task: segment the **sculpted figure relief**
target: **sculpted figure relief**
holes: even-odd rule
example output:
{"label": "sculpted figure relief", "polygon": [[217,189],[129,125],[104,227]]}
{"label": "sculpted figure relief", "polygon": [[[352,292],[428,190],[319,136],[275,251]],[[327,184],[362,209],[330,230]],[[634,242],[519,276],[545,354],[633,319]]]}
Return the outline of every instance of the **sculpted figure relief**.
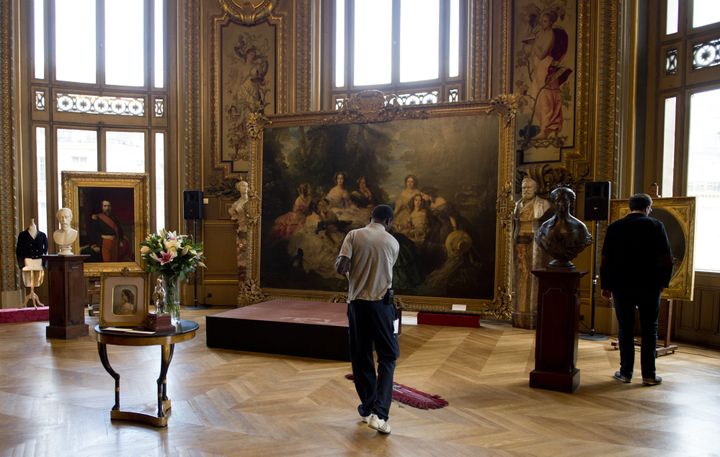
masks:
{"label": "sculpted figure relief", "polygon": [[78,237],[78,231],[72,228],[70,225],[73,216],[72,211],[68,208],[60,208],[56,214],[56,218],[60,228],[53,233],[53,239],[59,250],[57,255],[73,255],[72,249],[72,245]]}
{"label": "sculpted figure relief", "polygon": [[551,205],[549,201],[537,195],[538,183],[527,176],[522,182],[521,191],[521,199],[516,202],[513,214],[514,224],[515,288],[513,321],[516,326],[528,328],[534,327],[537,302],[538,280],[530,271],[544,266],[544,254],[535,241],[535,233],[540,225],[551,215]]}
{"label": "sculpted figure relief", "polygon": [[236,221],[239,224],[241,224],[245,217],[243,209],[245,205],[249,199],[249,183],[243,180],[239,180],[235,185],[236,189],[240,194],[239,198],[230,206],[228,212],[232,220]]}

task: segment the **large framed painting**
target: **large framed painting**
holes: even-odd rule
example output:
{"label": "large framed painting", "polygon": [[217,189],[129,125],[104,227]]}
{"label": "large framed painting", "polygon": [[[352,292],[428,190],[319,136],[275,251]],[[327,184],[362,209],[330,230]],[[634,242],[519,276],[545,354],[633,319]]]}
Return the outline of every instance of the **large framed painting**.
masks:
{"label": "large framed painting", "polygon": [[578,5],[577,0],[514,0],[513,33],[514,51],[513,78],[514,92],[520,95],[517,118],[517,129],[516,136],[520,159],[522,163],[558,162],[562,160],[562,150],[575,147],[575,115],[577,100],[577,35]]}
{"label": "large framed painting", "polygon": [[346,112],[273,116],[271,125],[265,128],[253,171],[252,187],[258,190],[261,203],[260,225],[254,229],[251,278],[263,291],[272,295],[315,298],[341,296],[347,291],[346,279],[334,272],[334,262],[344,237],[350,230],[367,225],[372,207],[383,202],[392,205],[395,212],[392,233],[400,244],[400,255],[394,271],[393,287],[409,309],[478,312],[505,316],[502,306],[508,306],[509,221],[512,202],[509,191],[512,173],[510,125],[491,102],[448,106],[388,108],[368,117]]}
{"label": "large framed painting", "polygon": [[[670,198],[653,198],[651,217],[655,218],[664,223],[673,254],[673,270],[669,287],[663,290],[662,298],[693,301],[694,280],[694,250],[695,210],[696,206],[695,197],[672,197]],[[626,198],[625,200],[611,200],[610,213],[610,223],[626,216],[630,211]]]}
{"label": "large framed painting", "polygon": [[91,256],[85,261],[84,271],[87,276],[95,276],[107,272],[134,271],[143,271],[139,251],[140,243],[147,234],[149,223],[148,179],[147,174],[98,172],[67,172],[62,172],[63,204],[73,212],[73,225],[78,229],[78,237],[73,247],[73,252]]}

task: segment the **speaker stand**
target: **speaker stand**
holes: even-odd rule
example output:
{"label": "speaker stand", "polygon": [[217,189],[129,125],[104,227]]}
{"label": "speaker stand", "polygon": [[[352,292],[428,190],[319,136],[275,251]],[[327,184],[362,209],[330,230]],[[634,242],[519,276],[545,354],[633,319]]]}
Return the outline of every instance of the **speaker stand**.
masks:
{"label": "speaker stand", "polygon": [[[193,302],[193,307],[186,307],[189,309],[206,309],[209,307],[199,304],[198,294],[198,290],[197,269],[193,274],[194,297]],[[193,227],[193,242],[197,242],[197,219],[192,219]]]}
{"label": "speaker stand", "polygon": [[591,319],[590,328],[587,334],[580,334],[579,338],[586,340],[592,340],[599,341],[608,339],[607,335],[596,333],[595,326],[596,302],[596,293],[599,280],[598,267],[598,248],[599,226],[599,220],[595,220],[595,235],[593,238],[593,248],[594,252],[593,257],[593,272],[591,294]]}

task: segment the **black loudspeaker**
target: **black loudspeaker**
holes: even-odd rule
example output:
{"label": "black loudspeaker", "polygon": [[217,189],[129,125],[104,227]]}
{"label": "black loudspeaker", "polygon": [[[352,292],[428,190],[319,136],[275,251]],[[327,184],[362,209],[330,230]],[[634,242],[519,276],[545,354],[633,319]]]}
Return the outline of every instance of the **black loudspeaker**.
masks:
{"label": "black loudspeaker", "polygon": [[585,183],[584,220],[601,221],[607,221],[609,216],[610,192],[611,183],[608,181],[590,182]]}
{"label": "black loudspeaker", "polygon": [[187,190],[183,192],[183,198],[184,220],[197,220],[203,218],[203,192],[201,191]]}

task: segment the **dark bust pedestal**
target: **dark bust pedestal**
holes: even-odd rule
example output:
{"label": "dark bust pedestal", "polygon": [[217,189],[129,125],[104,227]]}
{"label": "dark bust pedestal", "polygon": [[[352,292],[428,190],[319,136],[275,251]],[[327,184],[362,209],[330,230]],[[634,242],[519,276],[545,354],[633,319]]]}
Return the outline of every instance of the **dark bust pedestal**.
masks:
{"label": "dark bust pedestal", "polygon": [[85,283],[83,262],[90,256],[84,255],[61,256],[57,255],[46,255],[42,258],[48,262],[47,280],[49,293],[49,324],[46,328],[46,338],[52,338],[69,339],[89,335],[88,327],[85,323],[85,306],[87,302],[87,289]]}
{"label": "dark bust pedestal", "polygon": [[535,355],[535,368],[530,374],[530,387],[534,387],[571,393],[579,387],[580,379],[580,372],[575,366],[577,355],[578,339],[579,305],[578,293],[579,281],[587,272],[561,270],[539,269],[531,272],[539,278],[538,309]]}

